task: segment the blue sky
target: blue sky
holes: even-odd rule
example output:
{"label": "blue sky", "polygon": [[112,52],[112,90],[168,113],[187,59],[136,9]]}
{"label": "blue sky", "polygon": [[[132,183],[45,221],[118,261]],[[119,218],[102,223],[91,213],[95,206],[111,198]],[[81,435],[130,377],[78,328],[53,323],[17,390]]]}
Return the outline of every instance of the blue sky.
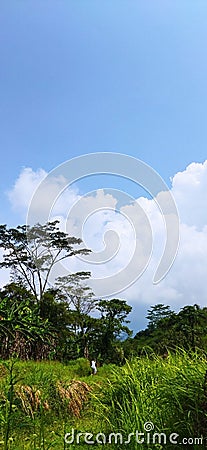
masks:
{"label": "blue sky", "polygon": [[22,166],[43,167],[48,171],[65,160],[84,153],[100,151],[121,152],[136,156],[151,165],[168,182],[170,177],[194,160],[202,162],[206,158],[207,50],[207,29],[206,25],[207,5],[205,1],[178,0],[168,1],[91,1],[17,0],[1,2],[0,27],[0,42],[1,64],[0,78],[1,94],[0,118],[1,122],[1,153],[2,163],[1,184],[3,190],[12,184]]}
{"label": "blue sky", "polygon": [[[184,171],[191,162],[203,163],[207,157],[207,46],[207,2],[203,0],[150,0],[107,0],[103,2],[92,0],[15,0],[2,0],[0,8],[0,49],[1,59],[0,82],[0,115],[1,131],[0,136],[1,158],[0,197],[1,202],[0,221],[16,225],[23,221],[22,216],[13,213],[6,192],[11,189],[23,168],[31,168],[34,172],[40,168],[48,172],[70,158],[92,152],[116,152],[131,155],[144,161],[155,169],[170,187],[170,180],[176,173]],[[102,177],[95,181],[87,179],[80,184],[83,193],[93,188],[102,186]],[[110,176],[109,184],[113,187],[128,189],[128,182],[121,183]]]}

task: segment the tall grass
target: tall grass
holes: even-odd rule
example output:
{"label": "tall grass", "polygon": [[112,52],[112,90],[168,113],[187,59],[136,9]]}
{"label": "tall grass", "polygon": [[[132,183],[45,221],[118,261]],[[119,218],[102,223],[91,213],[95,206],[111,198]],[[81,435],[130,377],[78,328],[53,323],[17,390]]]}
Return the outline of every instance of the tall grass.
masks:
{"label": "tall grass", "polygon": [[[207,432],[207,425],[206,421],[207,415],[206,389],[204,387],[204,381],[207,365],[205,356],[198,353],[190,355],[183,351],[179,351],[175,354],[169,354],[168,358],[164,360],[154,355],[146,356],[142,358],[136,358],[122,368],[114,369],[113,379],[108,381],[107,387],[95,397],[98,414],[105,418],[102,425],[108,433],[113,432],[121,432],[127,441],[128,434],[137,431],[145,433],[143,445],[133,442],[133,449],[156,448],[150,446],[150,435],[148,436],[149,444],[146,443],[147,435],[147,427],[154,428],[151,434],[155,432],[164,432],[168,436],[172,433],[178,433],[180,442],[183,438],[198,437]],[[167,444],[162,448],[176,448],[171,444]],[[120,447],[129,449],[129,444],[124,446],[124,442]]]}
{"label": "tall grass", "polygon": [[[89,448],[89,444],[84,443],[84,439],[68,444],[64,441],[64,435],[74,428],[76,433],[93,433],[95,438],[94,448],[100,447],[100,443],[96,442],[97,433],[105,433],[106,438],[105,449],[149,450],[178,448],[167,441],[165,445],[150,442],[154,432],[166,433],[167,438],[171,433],[178,433],[180,443],[184,437],[199,437],[207,433],[207,376],[205,377],[207,365],[205,356],[199,353],[191,355],[179,350],[176,354],[170,354],[165,360],[152,354],[146,355],[141,358],[135,358],[121,367],[106,365],[100,368],[96,377],[90,376],[90,364],[84,359],[74,361],[67,365],[54,362],[23,362],[17,361],[12,367],[12,373],[6,365],[0,367],[0,449],[13,450],[70,450],[74,449],[85,450]],[[124,443],[130,433],[137,432],[144,432],[144,442],[140,445],[133,436],[128,444]],[[115,442],[114,436],[109,444],[110,433],[122,433],[123,443]],[[191,448],[205,448],[205,444],[198,446],[190,444]],[[190,447],[179,445],[178,449]],[[148,429],[153,424],[154,430]]]}
{"label": "tall grass", "polygon": [[48,450],[52,448],[61,449],[67,448],[64,441],[64,430],[70,428],[74,423],[76,417],[79,417],[84,406],[88,399],[90,388],[85,379],[89,378],[90,369],[90,365],[86,359],[79,359],[68,365],[54,362],[35,362],[31,361],[25,362],[19,361],[4,363],[0,364],[0,449],[9,450],[40,450]]}

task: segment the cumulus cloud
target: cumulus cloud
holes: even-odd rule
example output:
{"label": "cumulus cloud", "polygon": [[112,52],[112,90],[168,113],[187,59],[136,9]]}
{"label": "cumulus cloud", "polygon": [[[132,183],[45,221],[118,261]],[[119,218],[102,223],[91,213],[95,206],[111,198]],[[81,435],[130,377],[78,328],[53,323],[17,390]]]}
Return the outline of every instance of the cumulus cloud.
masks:
{"label": "cumulus cloud", "polygon": [[12,189],[8,191],[8,197],[10,201],[12,208],[17,211],[25,213],[26,209],[27,209],[30,202],[35,191],[42,180],[46,177],[47,173],[43,169],[39,169],[35,172],[30,168],[24,168],[21,172],[14,185]]}
{"label": "cumulus cloud", "polygon": [[[161,201],[167,206],[167,193],[159,193],[157,199],[153,200],[141,197],[134,202],[117,207],[117,199],[112,190],[102,189],[83,195],[75,188],[67,187],[67,181],[64,177],[50,178],[44,185],[43,195],[34,206],[35,212],[41,215],[41,211],[45,211],[48,197],[51,193],[56,200],[50,210],[50,218],[59,219],[62,229],[72,235],[81,237],[87,247],[92,249],[93,253],[82,259],[73,258],[66,264],[58,269],[60,275],[61,270],[65,271],[90,270],[93,276],[92,285],[98,289],[97,295],[105,295],[104,287],[112,291],[116,292],[117,282],[121,287],[128,286],[124,291],[116,296],[124,298],[134,307],[135,316],[139,309],[159,302],[172,305],[171,307],[177,309],[187,304],[198,303],[202,305],[206,305],[206,265],[207,243],[207,217],[206,213],[207,201],[206,193],[207,187],[207,160],[203,163],[192,163],[182,172],[177,173],[172,179],[171,193],[175,200],[180,215],[180,244],[177,256],[169,272],[159,284],[154,285],[152,281],[164,249],[166,234],[165,223],[155,200]],[[42,168],[35,172],[30,168],[24,168],[8,195],[12,206],[26,215],[31,199],[36,188],[48,175]],[[127,282],[137,276],[138,280],[129,287]],[[166,213],[171,214],[170,210]]]}
{"label": "cumulus cloud", "polygon": [[189,165],[184,172],[179,172],[173,177],[172,182],[172,192],[176,201],[179,212],[181,222],[187,225],[196,227],[196,229],[202,230],[206,226],[207,222],[207,217],[206,213],[207,207],[207,159],[203,164],[194,162]]}
{"label": "cumulus cloud", "polygon": [[[21,217],[25,218],[32,202],[32,208],[34,217],[37,217],[41,223],[41,215],[44,215],[48,208],[48,198],[54,198],[55,202],[52,206],[51,212],[52,216],[57,215],[61,216],[67,213],[69,207],[71,207],[79,198],[76,189],[67,189],[67,181],[65,177],[61,175],[54,177],[47,178],[47,172],[41,168],[34,172],[31,168],[23,168],[13,187],[7,194],[13,209],[21,213]],[[41,194],[36,198],[34,195],[40,185],[41,185]]]}

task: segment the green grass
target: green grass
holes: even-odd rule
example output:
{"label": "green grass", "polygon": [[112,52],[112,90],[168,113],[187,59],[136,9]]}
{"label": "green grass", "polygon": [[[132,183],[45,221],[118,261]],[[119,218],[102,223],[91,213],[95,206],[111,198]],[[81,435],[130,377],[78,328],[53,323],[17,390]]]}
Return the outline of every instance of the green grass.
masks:
{"label": "green grass", "polygon": [[[1,365],[0,369],[0,449],[22,450],[77,449],[88,449],[91,445],[84,443],[84,435],[80,436],[80,443],[77,443],[77,433],[93,432],[95,440],[97,433],[105,432],[106,440],[105,449],[168,449],[177,447],[168,442],[163,446],[151,442],[154,432],[161,432],[166,433],[167,439],[171,432],[179,434],[179,442],[184,438],[195,438],[207,434],[207,401],[204,385],[204,379],[207,367],[205,355],[199,353],[190,355],[182,351],[170,355],[165,360],[152,354],[139,358],[135,358],[120,368],[112,365],[106,365],[99,368],[97,376],[91,376],[89,363],[83,359],[71,362],[67,366],[57,362],[16,362],[13,369],[14,375],[18,378],[14,379],[14,398],[11,400],[11,379],[9,380],[8,370]],[[21,400],[16,393],[21,390],[21,386],[29,386],[36,394],[38,406],[32,410],[24,408]],[[125,442],[128,434],[137,431],[144,432],[145,443],[137,444],[133,435],[129,444],[121,444],[107,443],[111,433],[121,433]],[[57,388],[59,384],[64,388],[71,386],[73,398],[62,398]],[[69,445],[64,442],[64,433],[70,433],[75,430],[74,442]],[[148,433],[149,443],[145,442],[147,438],[146,422],[153,422],[154,430]],[[85,384],[90,387],[90,392],[85,395],[82,390]],[[9,436],[5,446],[5,431],[8,427],[9,422]],[[190,448],[205,448],[205,445],[190,444]],[[76,409],[76,404],[80,406],[80,413],[79,417],[73,413]],[[100,443],[95,442],[93,448],[101,447]],[[70,409],[72,400],[75,405],[75,409]],[[77,392],[73,389],[72,380],[76,380],[74,385]],[[99,441],[103,441],[103,437],[99,436]],[[10,414],[8,407],[12,406]]]}
{"label": "green grass", "polygon": [[[129,433],[137,431],[145,433],[145,442],[148,436],[145,430],[146,423],[151,422],[154,426],[154,430],[151,434],[151,440],[154,432],[165,432],[168,437],[172,433],[179,433],[179,440],[190,437],[199,437],[207,432],[207,399],[204,390],[204,379],[207,366],[205,355],[198,354],[190,355],[180,350],[177,354],[172,354],[165,360],[155,356],[134,359],[131,363],[127,363],[122,369],[116,369],[113,374],[113,378],[102,391],[100,397],[96,396],[97,410],[102,411],[107,418],[105,428],[107,433],[121,431],[126,440]],[[134,443],[132,448],[137,449],[151,448],[146,442],[142,445]],[[173,444],[168,443],[162,448],[176,448]],[[129,445],[122,444],[121,448],[129,448]]]}
{"label": "green grass", "polygon": [[[86,431],[91,429],[91,419],[93,422],[93,426],[98,427],[93,416],[93,407],[91,407],[91,396],[89,391],[86,397],[81,387],[85,383],[93,391],[97,390],[109,374],[112,366],[104,366],[99,369],[99,373],[97,377],[91,376],[90,364],[85,358],[69,362],[66,366],[58,362],[47,361],[37,362],[31,361],[25,362],[16,360],[13,369],[13,377],[15,377],[14,388],[14,399],[11,401],[9,378],[9,372],[6,368],[4,362],[0,366],[0,449],[27,450],[33,449],[36,450],[40,449],[47,450],[51,448],[60,449],[68,449],[72,447],[65,444],[64,439],[65,432],[69,432],[74,428]],[[74,392],[72,399],[65,398],[61,398],[58,386],[61,385],[62,390],[68,388],[66,387],[76,380],[81,381],[82,385],[77,385],[77,392]],[[9,421],[10,423],[9,441],[5,445],[5,431]],[[33,394],[34,406],[28,401],[28,394],[31,399],[31,392]],[[7,412],[11,402],[12,409],[9,418]],[[79,417],[74,415],[74,411],[79,411],[79,405],[81,413]],[[74,406],[73,410],[68,409],[73,399]],[[12,361],[5,363],[11,368]],[[85,448],[80,443],[79,448]]]}

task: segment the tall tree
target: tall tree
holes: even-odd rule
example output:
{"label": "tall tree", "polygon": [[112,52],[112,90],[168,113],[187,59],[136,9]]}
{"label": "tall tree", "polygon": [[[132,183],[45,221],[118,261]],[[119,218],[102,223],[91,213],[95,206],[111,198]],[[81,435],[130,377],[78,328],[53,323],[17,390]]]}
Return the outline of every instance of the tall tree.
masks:
{"label": "tall tree", "polygon": [[97,299],[96,299],[92,290],[92,289],[84,282],[90,278],[91,274],[90,272],[76,272],[76,273],[62,277],[58,277],[55,284],[58,290],[64,294],[66,299],[68,303],[77,313],[82,314],[88,314],[96,308],[97,303]]}
{"label": "tall tree", "polygon": [[111,361],[113,358],[113,350],[116,344],[117,338],[119,338],[122,333],[126,333],[129,337],[132,334],[128,327],[125,324],[129,322],[126,318],[133,308],[127,304],[126,301],[118,299],[112,299],[110,300],[103,300],[99,301],[97,309],[101,312],[100,327],[101,334],[100,335],[100,352],[102,355],[103,359]]}
{"label": "tall tree", "polygon": [[206,317],[205,310],[202,310],[198,304],[183,307],[177,316],[177,322],[176,320],[175,330],[183,335],[182,342],[186,348],[190,348],[195,351],[196,346],[200,346],[202,339],[201,340],[202,334],[206,334],[207,326],[207,322]]}
{"label": "tall tree", "polygon": [[15,275],[16,281],[20,280],[31,290],[37,301],[41,301],[48,286],[49,279],[52,270],[57,263],[69,257],[80,254],[87,254],[90,250],[83,248],[76,248],[83,243],[80,239],[68,236],[66,233],[60,231],[58,225],[59,221],[53,221],[43,225],[37,224],[31,227],[27,225],[20,226],[8,229],[5,224],[0,226],[0,245],[5,251],[0,267],[8,268],[12,270]]}
{"label": "tall tree", "polygon": [[86,280],[90,279],[91,273],[89,272],[77,272],[77,273],[63,277],[59,277],[57,280],[56,285],[58,289],[65,297],[71,309],[70,313],[71,321],[70,329],[75,333],[76,341],[76,348],[78,356],[88,356],[89,352],[88,346],[89,340],[89,331],[91,327],[91,319],[88,315],[97,307],[97,301],[91,288],[86,284]]}
{"label": "tall tree", "polygon": [[174,314],[172,310],[171,312],[170,306],[166,305],[160,303],[150,307],[151,308],[147,311],[148,313],[146,317],[149,320],[148,327],[151,330],[155,329],[157,327],[160,320],[165,319],[170,317]]}

